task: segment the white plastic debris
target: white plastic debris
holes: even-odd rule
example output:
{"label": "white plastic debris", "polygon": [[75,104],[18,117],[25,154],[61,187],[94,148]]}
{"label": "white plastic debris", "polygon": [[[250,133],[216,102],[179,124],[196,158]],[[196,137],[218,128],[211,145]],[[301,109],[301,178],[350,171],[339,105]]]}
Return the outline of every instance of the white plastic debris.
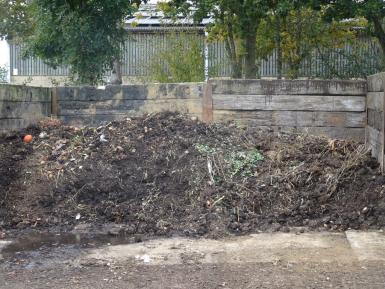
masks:
{"label": "white plastic debris", "polygon": [[215,181],[213,175],[213,170],[211,160],[208,159],[207,163],[209,175],[210,177],[211,184],[215,184]]}
{"label": "white plastic debris", "polygon": [[77,220],[79,220],[81,218],[81,214],[79,213],[78,213],[75,218]]}
{"label": "white plastic debris", "polygon": [[103,133],[100,137],[100,141],[103,142],[108,142],[108,140],[106,139],[104,134]]}
{"label": "white plastic debris", "polygon": [[39,138],[42,139],[46,138],[48,135],[47,133],[43,131],[43,133],[42,131],[39,135]]}
{"label": "white plastic debris", "polygon": [[138,260],[143,261],[145,263],[150,263],[151,261],[151,259],[149,255],[146,254],[141,256],[138,255],[135,257],[137,261]]}

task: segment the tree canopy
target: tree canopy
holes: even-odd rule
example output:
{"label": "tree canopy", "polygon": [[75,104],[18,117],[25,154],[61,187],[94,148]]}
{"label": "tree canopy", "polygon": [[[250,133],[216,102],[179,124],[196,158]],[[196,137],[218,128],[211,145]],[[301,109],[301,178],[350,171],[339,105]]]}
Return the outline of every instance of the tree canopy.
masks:
{"label": "tree canopy", "polygon": [[127,35],[123,24],[125,19],[133,14],[140,3],[146,1],[136,0],[63,0],[32,0],[30,11],[35,23],[33,34],[28,38],[26,55],[39,57],[52,66],[66,65],[70,68],[75,80],[80,83],[95,84],[99,82],[107,72],[111,70],[115,61],[120,59],[122,45]]}
{"label": "tree canopy", "polygon": [[210,16],[214,19],[214,24],[208,29],[218,37],[222,38],[225,42],[227,52],[233,67],[233,77],[241,77],[243,73],[246,78],[255,78],[257,70],[256,62],[257,56],[257,31],[262,20],[268,14],[271,3],[271,0],[194,0],[190,1],[186,0],[174,0],[163,4],[163,10],[169,13],[184,13],[185,15],[192,14],[193,19],[197,22],[201,22],[202,18]]}
{"label": "tree canopy", "polygon": [[[379,41],[385,56],[385,33],[383,22],[385,15],[385,2],[381,0],[173,0],[159,4],[161,8],[169,17],[181,14],[193,18],[195,22],[199,22],[205,17],[213,18],[213,22],[208,28],[210,39],[223,40],[231,63],[233,77],[256,78],[259,63],[270,55],[273,50],[277,49],[278,77],[282,75],[283,64],[289,67],[288,75],[294,78],[299,76],[299,70],[304,59],[310,56],[313,51],[321,47],[338,48],[356,36],[353,28],[358,22],[345,20],[351,18],[359,20],[363,17],[369,22],[368,29]],[[0,39],[7,39],[15,41],[22,39],[26,46],[26,56],[39,57],[52,66],[68,66],[77,83],[98,84],[105,74],[118,66],[121,57],[123,43],[127,36],[123,22],[133,14],[144,0],[0,0]]]}
{"label": "tree canopy", "polygon": [[31,34],[33,30],[33,25],[32,20],[29,13],[29,5],[27,0],[0,0],[0,39],[4,39],[16,41]]}
{"label": "tree canopy", "polygon": [[384,56],[385,54],[385,31],[384,27],[385,9],[385,1],[381,0],[320,0],[321,4],[325,5],[326,9],[325,15],[327,19],[345,19],[355,17],[363,17],[369,21],[372,35],[377,38],[381,46]]}
{"label": "tree canopy", "polygon": [[210,38],[223,40],[232,65],[233,77],[255,78],[257,75],[258,63],[270,56],[273,50],[277,49],[278,78],[282,75],[283,62],[288,66],[288,76],[294,78],[298,77],[300,68],[304,59],[311,56],[312,51],[319,47],[340,48],[347,41],[355,37],[352,26],[357,24],[357,21],[342,22],[331,19],[326,23],[325,18],[325,7],[329,7],[326,12],[333,12],[325,1],[310,0],[184,0],[174,0],[160,5],[161,9],[170,15],[184,14],[189,15],[197,22],[201,21],[203,17],[211,17],[215,21],[208,29]]}

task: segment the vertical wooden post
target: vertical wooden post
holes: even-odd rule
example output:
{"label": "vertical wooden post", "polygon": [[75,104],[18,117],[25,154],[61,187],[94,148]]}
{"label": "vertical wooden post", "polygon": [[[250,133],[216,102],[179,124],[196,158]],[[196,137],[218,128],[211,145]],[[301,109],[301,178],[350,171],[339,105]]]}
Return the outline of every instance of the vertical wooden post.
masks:
{"label": "vertical wooden post", "polygon": [[383,98],[382,118],[382,125],[381,130],[382,134],[381,139],[382,144],[381,149],[381,170],[382,174],[384,174],[385,166],[385,78],[382,79]]}
{"label": "vertical wooden post", "polygon": [[210,80],[208,80],[204,86],[204,90],[202,102],[202,118],[203,122],[208,123],[214,122],[213,121],[213,101],[212,97],[213,89],[212,84]]}
{"label": "vertical wooden post", "polygon": [[365,129],[365,144],[366,148],[370,148],[369,137],[368,124],[369,126],[369,117],[368,100],[368,96],[369,92],[367,88],[366,97],[365,106],[366,112]]}
{"label": "vertical wooden post", "polygon": [[50,87],[51,101],[51,117],[57,118],[58,116],[58,104],[57,89],[56,87],[52,87],[51,89]]}

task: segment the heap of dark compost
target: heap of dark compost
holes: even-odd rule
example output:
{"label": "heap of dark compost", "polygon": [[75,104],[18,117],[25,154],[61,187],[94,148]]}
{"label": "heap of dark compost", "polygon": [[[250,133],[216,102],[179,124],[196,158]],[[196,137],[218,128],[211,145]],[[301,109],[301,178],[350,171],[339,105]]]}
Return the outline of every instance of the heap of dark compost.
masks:
{"label": "heap of dark compost", "polygon": [[[241,128],[234,124],[205,124],[186,116],[174,113],[161,113],[109,123],[97,128],[67,126],[55,121],[44,121],[33,127],[3,135],[0,139],[0,228],[7,229],[74,227],[80,224],[99,225],[109,223],[121,224],[123,234],[145,234],[150,236],[180,234],[191,236],[221,236],[230,233],[245,233],[263,231],[289,230],[295,226],[313,230],[379,229],[385,227],[385,180],[381,175],[377,164],[363,145],[352,142],[305,135],[277,133]],[[29,145],[22,142],[22,136],[28,133],[35,137]]]}

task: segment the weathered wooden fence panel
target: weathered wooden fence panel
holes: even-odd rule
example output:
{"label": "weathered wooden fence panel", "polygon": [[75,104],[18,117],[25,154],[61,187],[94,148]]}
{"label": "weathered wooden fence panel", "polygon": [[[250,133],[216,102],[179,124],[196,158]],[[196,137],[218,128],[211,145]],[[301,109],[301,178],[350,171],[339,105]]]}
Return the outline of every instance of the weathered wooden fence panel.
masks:
{"label": "weathered wooden fence panel", "polygon": [[[207,83],[161,84],[110,86],[100,88],[92,87],[66,87],[40,88],[6,85],[0,86],[0,130],[24,127],[41,118],[52,115],[67,123],[77,125],[97,125],[104,121],[120,120],[128,117],[163,111],[175,111],[198,117],[207,122],[219,122],[234,121],[242,125],[271,129],[276,131],[306,133],[344,139],[352,139],[364,142],[365,136],[367,141],[373,148],[373,153],[378,159],[383,151],[383,83],[380,81],[385,75],[370,78],[368,86],[366,81],[276,80],[211,80]],[[368,123],[368,127],[365,135],[365,128]],[[371,90],[368,94],[367,87]]]}
{"label": "weathered wooden fence panel", "polygon": [[287,131],[323,135],[333,138],[344,138],[364,141],[365,137],[366,115],[366,97],[367,85],[365,81],[333,81],[311,80],[298,80],[294,81],[282,80],[212,80],[213,121],[220,121],[233,120],[241,124],[264,128],[268,128],[278,131]]}
{"label": "weathered wooden fence panel", "polygon": [[19,86],[9,85],[0,85],[0,132],[2,132],[13,129],[22,128],[34,123],[40,119],[51,115],[51,99],[50,90],[47,88],[42,88]]}
{"label": "weathered wooden fence panel", "polygon": [[57,117],[64,122],[74,124],[86,124],[95,125],[103,121],[109,121],[120,120],[130,116],[139,116],[145,113],[152,113],[164,111],[176,111],[201,118],[202,112],[202,99],[204,83],[192,83],[190,84],[161,84],[141,85],[119,86],[107,86],[101,90],[94,87],[60,87],[55,89],[55,94],[57,98]]}
{"label": "weathered wooden fence panel", "polygon": [[366,142],[368,147],[372,150],[372,154],[380,163],[383,170],[384,170],[384,162],[385,142],[384,125],[384,95],[385,73],[380,73],[375,75],[368,77],[368,83],[367,106],[367,117]]}

